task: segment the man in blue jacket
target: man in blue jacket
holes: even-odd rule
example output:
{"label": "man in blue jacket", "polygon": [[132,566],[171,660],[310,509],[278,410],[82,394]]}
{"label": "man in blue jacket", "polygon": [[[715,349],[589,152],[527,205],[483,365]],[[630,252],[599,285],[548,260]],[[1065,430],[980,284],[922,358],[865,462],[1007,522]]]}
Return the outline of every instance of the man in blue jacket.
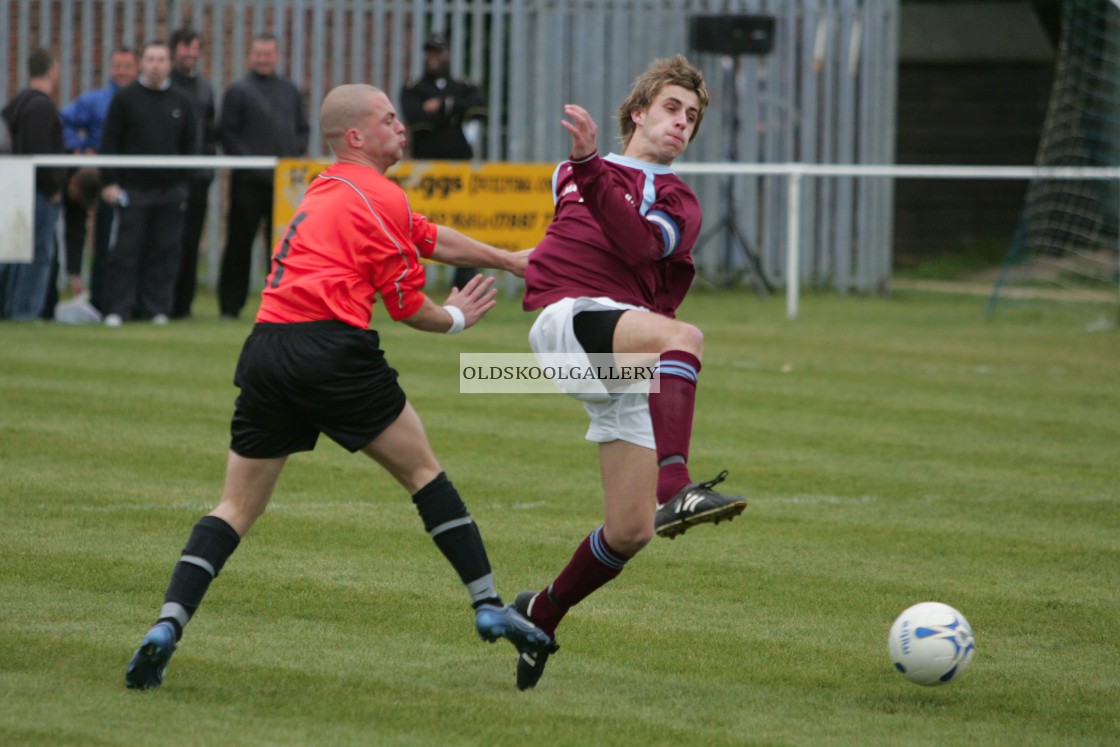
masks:
{"label": "man in blue jacket", "polygon": [[120,46],[111,53],[109,65],[110,82],[105,87],[83,93],[61,110],[65,146],[71,153],[94,154],[100,150],[102,129],[112,98],[119,89],[132,83],[138,75],[137,60],[132,49]]}

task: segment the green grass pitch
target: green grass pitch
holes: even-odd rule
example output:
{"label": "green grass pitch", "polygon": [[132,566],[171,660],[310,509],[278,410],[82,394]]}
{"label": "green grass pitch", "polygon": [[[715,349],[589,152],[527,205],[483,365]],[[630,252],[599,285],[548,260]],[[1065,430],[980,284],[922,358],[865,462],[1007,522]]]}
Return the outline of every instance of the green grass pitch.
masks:
{"label": "green grass pitch", "polygon": [[[764,303],[745,293],[696,293],[681,310],[707,334],[691,463],[699,479],[730,469],[727,486],[748,495],[752,506],[734,523],[695,528],[674,542],[656,538],[618,580],[574,610],[558,633],[562,646],[535,692],[515,690],[513,648],[478,641],[464,591],[423,530],[407,495],[375,465],[328,442],[289,461],[271,506],[232,558],[192,623],[159,691],[133,692],[123,686],[124,667],[161,603],[168,576],[193,523],[213,506],[220,491],[233,397],[232,369],[249,324],[220,322],[211,314],[163,328],[0,324],[0,745],[20,745],[1099,745],[1120,743],[1120,348],[1110,306],[1010,302],[986,319],[979,299],[903,291],[891,299],[808,295],[794,323],[778,298]],[[426,335],[377,319],[388,352],[443,464],[482,528],[503,596],[547,583],[602,516],[597,464],[580,405],[559,395],[459,395],[458,352],[525,352],[530,318],[509,298],[488,318],[459,337]],[[975,629],[978,653],[962,679],[942,688],[919,688],[894,673],[885,648],[888,628],[901,609],[927,599],[960,608]]]}

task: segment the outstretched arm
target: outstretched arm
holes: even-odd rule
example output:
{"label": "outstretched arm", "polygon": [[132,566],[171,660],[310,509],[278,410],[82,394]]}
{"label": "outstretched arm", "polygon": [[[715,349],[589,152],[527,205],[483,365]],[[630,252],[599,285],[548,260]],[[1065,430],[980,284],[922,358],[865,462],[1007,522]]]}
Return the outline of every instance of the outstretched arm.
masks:
{"label": "outstretched arm", "polygon": [[435,248],[430,257],[449,266],[487,268],[509,271],[518,277],[523,277],[531,250],[519,252],[508,252],[476,240],[452,228],[440,225],[438,229]]}

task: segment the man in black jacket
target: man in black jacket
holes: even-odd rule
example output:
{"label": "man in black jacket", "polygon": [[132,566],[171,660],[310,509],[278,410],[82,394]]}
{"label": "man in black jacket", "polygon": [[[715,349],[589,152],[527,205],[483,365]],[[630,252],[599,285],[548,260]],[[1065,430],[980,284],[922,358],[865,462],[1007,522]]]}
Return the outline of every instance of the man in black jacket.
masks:
{"label": "man in black jacket", "polygon": [[[225,154],[233,156],[263,156],[298,157],[306,155],[310,129],[299,92],[295,84],[275,74],[279,54],[275,36],[265,33],[254,36],[249,53],[250,72],[227,89],[222,100],[219,131]],[[229,215],[227,221],[227,241],[221,264],[218,295],[220,313],[223,318],[236,319],[246,302],[250,277],[252,243],[263,222],[267,266],[272,245],[273,171],[267,170],[235,170],[231,178]]]}
{"label": "man in black jacket", "polygon": [[428,37],[424,45],[424,75],[420,78],[409,82],[402,88],[400,96],[403,118],[409,129],[410,154],[412,158],[424,160],[470,160],[473,156],[473,150],[463,127],[476,128],[479,122],[487,116],[486,103],[479,89],[469,81],[453,78],[450,74],[450,49],[448,41],[443,35],[435,34]]}
{"label": "man in black jacket", "polygon": [[[181,28],[172,33],[170,40],[172,59],[171,82],[190,96],[194,104],[197,135],[200,155],[212,156],[216,154],[216,111],[214,90],[210,82],[199,73],[198,65],[202,42],[200,34],[191,28]],[[199,245],[206,217],[209,187],[214,177],[213,169],[194,170],[189,186],[179,271],[174,291],[171,318],[190,318],[196,289]]]}
{"label": "man in black jacket", "polygon": [[[422,160],[468,160],[473,157],[472,140],[476,140],[481,121],[488,115],[486,103],[479,89],[469,81],[453,78],[450,74],[450,47],[447,38],[441,34],[433,34],[426,39],[424,46],[424,73],[421,78],[408,82],[402,87],[400,98],[403,120],[408,126],[411,158]],[[461,289],[476,272],[473,268],[460,268],[455,269],[453,286]],[[467,129],[473,133],[470,141],[467,136]]]}
{"label": "man in black jacket", "polygon": [[[51,276],[51,266],[57,247],[55,231],[61,207],[60,197],[65,170],[40,168],[36,174],[34,213],[33,253],[30,263],[0,263],[0,318],[22,321],[38,319],[44,305]],[[28,58],[29,86],[17,94],[0,112],[10,133],[12,154],[48,154],[65,152],[59,111],[51,98],[58,80],[58,67],[51,53],[43,49],[35,49]]]}
{"label": "man in black jacket", "polygon": [[[190,171],[182,169],[140,168],[103,169],[103,200],[118,207],[116,240],[110,245],[105,272],[105,325],[117,327],[134,316],[160,324],[168,323],[178,271]],[[112,99],[104,127],[101,153],[128,155],[198,155],[196,121],[191,97],[170,83],[171,60],[168,44],[156,41],[145,44],[141,54],[139,80],[120,90]]]}

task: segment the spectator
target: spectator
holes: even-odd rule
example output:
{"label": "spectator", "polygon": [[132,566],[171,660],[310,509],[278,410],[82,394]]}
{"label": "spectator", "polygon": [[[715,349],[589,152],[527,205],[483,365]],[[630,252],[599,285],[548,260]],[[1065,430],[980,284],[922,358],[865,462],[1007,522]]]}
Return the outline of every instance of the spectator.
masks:
{"label": "spectator", "polygon": [[135,81],[138,73],[137,62],[134,51],[127,47],[117,47],[111,54],[109,64],[110,82],[105,87],[83,93],[61,110],[65,143],[68,151],[81,154],[93,154],[100,151],[102,131],[111,100],[117,91]]}
{"label": "spectator", "polygon": [[[278,47],[275,37],[266,33],[256,35],[252,41],[249,54],[250,72],[227,89],[222,100],[219,129],[222,145],[227,155],[299,157],[306,154],[310,129],[298,89],[292,82],[277,75]],[[246,302],[250,277],[253,239],[264,223],[264,247],[266,255],[272,242],[273,170],[236,170],[231,177],[230,205],[227,223],[227,240],[221,263],[219,281],[219,309],[222,318],[237,319]]]}
{"label": "spectator", "polygon": [[[71,298],[61,302],[57,286],[58,261],[52,264],[52,281],[48,290],[47,301],[41,314],[42,318],[69,324],[99,323],[103,321],[102,315],[90,301],[90,295],[82,282],[80,272],[88,218],[92,210],[100,203],[101,181],[99,170],[90,166],[70,170],[63,195],[65,265],[69,273]],[[80,221],[70,219],[70,205],[84,219]],[[79,268],[71,272],[71,268]]]}
{"label": "spectator", "polygon": [[[211,83],[200,75],[198,67],[202,41],[200,34],[191,28],[180,28],[171,35],[172,68],[171,75],[172,84],[179,87],[190,96],[194,104],[198,142],[198,151],[201,155],[212,156],[216,154],[215,93]],[[209,187],[214,177],[213,169],[194,170],[189,187],[178,276],[176,282],[171,314],[172,319],[189,318],[196,290],[199,245],[206,217]]]}
{"label": "spectator", "polygon": [[[66,189],[63,194],[64,238],[66,267],[69,278],[69,286],[72,297],[89,293],[81,278],[81,274],[87,225],[89,215],[100,203],[101,181],[99,169],[87,167],[72,170],[68,176]],[[44,312],[44,316],[57,302],[57,289],[52,288],[53,294],[48,291],[48,302]],[[111,224],[112,212],[110,208],[107,222]],[[105,262],[102,256],[101,263]]]}
{"label": "spectator", "polygon": [[487,116],[487,107],[479,89],[469,81],[453,78],[450,74],[450,48],[447,38],[436,33],[426,39],[424,46],[424,74],[418,79],[409,82],[401,89],[402,115],[409,128],[411,158],[430,160],[469,160],[475,155],[470,140],[476,140],[480,121]]}
{"label": "spectator", "polygon": [[[105,325],[116,327],[135,315],[162,325],[168,322],[178,269],[189,173],[181,168],[103,169],[103,200],[117,206],[117,230],[106,261]],[[103,129],[102,152],[106,154],[139,155],[196,155],[197,145],[193,105],[188,95],[170,84],[170,50],[166,42],[145,43],[141,54],[139,79],[114,95]]]}
{"label": "spectator", "polygon": [[[65,178],[65,170],[40,168],[36,173],[34,203],[33,253],[30,263],[0,263],[0,317],[20,321],[29,321],[39,318],[46,300],[52,262],[56,253],[56,225],[59,217],[61,189]],[[48,154],[65,152],[59,112],[52,98],[58,79],[58,67],[51,53],[43,49],[35,49],[28,58],[29,86],[18,93],[0,112],[9,130],[14,154]]]}
{"label": "spectator", "polygon": [[[92,154],[100,151],[103,125],[112,99],[118,90],[134,82],[138,73],[135,51],[128,47],[118,47],[110,54],[109,67],[110,82],[105,87],[84,93],[61,110],[64,140],[68,151],[78,154]],[[65,222],[66,265],[71,293],[76,296],[87,290],[81,278],[90,207],[71,198],[78,192],[76,185],[74,190],[67,190],[63,202]],[[91,263],[88,290],[92,304],[103,311],[104,266],[112,231],[114,214],[113,207],[97,199],[95,205],[93,254]],[[87,184],[92,177],[86,176]]]}
{"label": "spectator", "polygon": [[[477,142],[481,122],[487,115],[486,103],[479,89],[468,81],[453,78],[450,74],[450,47],[446,36],[435,34],[428,37],[424,45],[424,75],[403,85],[400,96],[403,118],[409,129],[410,152],[412,158],[426,160],[470,160],[473,156],[472,142]],[[453,283],[454,287],[461,288],[477,271],[471,268],[456,268]]]}

